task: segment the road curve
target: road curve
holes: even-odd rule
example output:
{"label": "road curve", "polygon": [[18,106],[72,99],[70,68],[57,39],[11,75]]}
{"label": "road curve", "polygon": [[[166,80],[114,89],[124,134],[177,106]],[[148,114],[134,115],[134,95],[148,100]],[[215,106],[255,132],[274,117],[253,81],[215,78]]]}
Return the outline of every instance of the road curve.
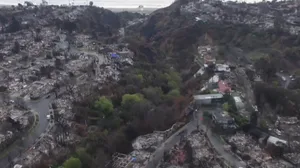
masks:
{"label": "road curve", "polygon": [[39,137],[45,132],[48,125],[48,121],[46,116],[49,114],[49,105],[55,98],[53,94],[48,98],[46,98],[47,96],[44,97],[38,100],[32,101],[30,100],[26,101],[26,103],[30,109],[36,113],[38,117],[38,122],[37,124],[30,133],[26,135],[20,140],[18,140],[14,143],[12,145],[8,150],[8,152],[4,157],[0,158],[0,162],[1,168],[7,168],[11,167],[9,159],[13,161],[17,158],[25,151],[30,148]]}

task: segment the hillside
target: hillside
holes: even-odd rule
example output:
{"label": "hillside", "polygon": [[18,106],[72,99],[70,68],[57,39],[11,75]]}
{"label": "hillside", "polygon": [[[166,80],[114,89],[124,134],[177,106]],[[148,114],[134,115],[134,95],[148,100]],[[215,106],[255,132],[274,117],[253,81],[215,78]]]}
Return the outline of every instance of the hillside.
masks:
{"label": "hillside", "polygon": [[[168,7],[157,10],[148,15],[123,11],[118,13],[93,6],[17,6],[13,8],[6,8],[0,11],[0,75],[4,80],[0,81],[0,89],[2,104],[0,109],[1,117],[5,124],[0,125],[4,138],[9,135],[6,129],[13,130],[11,138],[7,138],[2,142],[5,146],[13,143],[22,135],[28,144],[20,145],[0,160],[0,164],[10,166],[16,163],[35,168],[54,166],[55,167],[73,168],[72,163],[82,168],[97,168],[112,164],[111,160],[118,152],[134,158],[140,153],[140,161],[134,165],[151,166],[146,158],[150,156],[150,163],[157,162],[151,155],[157,153],[164,154],[159,147],[165,139],[174,137],[177,141],[179,136],[170,134],[177,131],[177,125],[184,125],[190,134],[200,116],[191,116],[190,113],[202,113],[202,107],[194,107],[193,95],[219,93],[228,101],[214,108],[227,111],[239,127],[240,132],[254,128],[265,130],[268,134],[273,135],[279,130],[283,132],[280,136],[287,134],[295,146],[288,158],[299,155],[296,150],[299,139],[296,121],[289,130],[284,124],[280,127],[280,120],[298,120],[300,116],[300,94],[299,90],[300,74],[300,40],[298,34],[300,29],[298,5],[290,1],[284,2],[263,2],[252,4],[232,2],[187,0],[178,0]],[[222,165],[229,160],[217,158],[221,152],[205,145],[210,158],[209,163],[199,155],[202,166]],[[230,93],[204,88],[211,82],[211,77],[216,75]],[[239,114],[232,104],[233,96],[242,97],[245,108]],[[250,154],[244,154],[241,160],[262,167],[264,163],[251,158]],[[182,149],[187,149],[191,152],[190,146],[196,138],[191,134]],[[205,139],[203,130],[194,134],[204,136],[198,141],[213,145],[209,136]],[[189,153],[186,163],[196,167],[191,159],[193,154]],[[36,135],[27,137],[28,129],[36,131]],[[20,110],[25,114],[18,113],[19,117],[11,117]],[[213,64],[207,65],[206,60],[215,60]],[[297,158],[290,163],[297,165]],[[230,142],[238,138],[228,137]],[[17,125],[6,125],[9,121]],[[154,141],[151,133],[158,137]],[[278,161],[273,158],[267,162]],[[243,146],[238,144],[234,149]],[[139,144],[139,139],[145,146]]]}

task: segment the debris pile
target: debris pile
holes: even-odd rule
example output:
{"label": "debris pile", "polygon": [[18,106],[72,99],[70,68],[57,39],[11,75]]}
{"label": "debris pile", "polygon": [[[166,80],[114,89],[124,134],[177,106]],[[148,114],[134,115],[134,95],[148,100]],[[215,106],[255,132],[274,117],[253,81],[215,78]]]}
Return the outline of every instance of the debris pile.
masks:
{"label": "debris pile", "polygon": [[[286,22],[282,22],[282,28],[292,34],[297,34],[300,29],[299,23],[295,20],[299,19],[299,17],[295,11],[297,11],[297,5],[294,5],[294,2],[289,2],[277,4],[258,3],[254,5],[248,5],[241,3],[227,2],[223,3],[219,1],[190,1],[181,6],[180,11],[185,14],[190,15],[194,18],[194,22],[204,22],[216,21],[237,24],[256,25],[256,28],[263,31],[277,26],[275,23],[279,18],[274,10],[279,11],[285,11],[282,15],[283,18],[286,18]],[[266,11],[266,8],[271,9]],[[254,17],[258,15],[260,17]],[[285,6],[289,5],[289,7]]]}
{"label": "debris pile", "polygon": [[165,134],[163,133],[159,133],[155,132],[155,133],[145,135],[141,136],[140,136],[134,141],[132,145],[135,150],[150,150],[154,151],[157,147],[157,146],[161,144],[164,139]]}
{"label": "debris pile", "polygon": [[227,137],[226,141],[231,145],[231,150],[244,160],[249,165],[255,167],[264,167],[268,168],[275,167],[292,167],[292,165],[282,160],[278,159],[273,159],[270,154],[269,154],[260,147],[259,146],[256,141],[254,141],[250,136],[240,133],[238,133],[235,135]]}
{"label": "debris pile", "polygon": [[164,157],[160,165],[160,167],[164,168],[165,167],[171,168],[176,167],[180,168],[187,167],[199,167],[209,168],[217,166],[221,167],[222,162],[218,157],[218,155],[211,146],[205,135],[206,134],[202,131],[195,131],[180,141],[179,144],[174,146],[171,150],[167,151],[164,153]]}
{"label": "debris pile", "polygon": [[235,152],[243,158],[245,158],[248,160],[247,162],[252,165],[258,165],[265,161],[266,159],[267,161],[270,157],[269,155],[263,152],[263,151],[256,143],[251,137],[251,136],[240,133],[238,133],[228,138],[228,141],[230,145],[231,145],[234,152]]}
{"label": "debris pile", "polygon": [[[61,6],[37,6],[33,9],[24,6],[24,7],[1,9],[1,16],[13,19],[7,19],[8,23],[4,25],[0,24],[1,30],[0,39],[1,43],[0,48],[0,76],[1,80],[0,85],[1,100],[4,100],[0,107],[0,118],[3,122],[9,117],[18,126],[19,130],[15,131],[3,127],[3,134],[8,140],[11,134],[5,134],[9,130],[14,138],[15,132],[22,132],[31,125],[31,120],[33,115],[28,109],[28,107],[36,110],[34,115],[38,122],[43,122],[36,125],[38,132],[30,141],[35,141],[32,148],[23,153],[17,160],[25,166],[39,162],[40,154],[50,156],[48,151],[55,152],[60,151],[60,144],[64,143],[71,144],[77,141],[72,125],[74,121],[74,114],[71,108],[72,102],[82,98],[88,89],[99,87],[105,82],[119,79],[120,71],[129,66],[133,65],[133,54],[123,42],[119,38],[119,30],[121,27],[119,16],[108,10],[101,8],[92,9],[86,6],[67,7]],[[56,109],[49,109],[48,106],[52,107],[53,103]],[[25,148],[27,149],[32,145],[28,143]],[[124,18],[123,21],[127,22],[129,19]],[[11,107],[18,106],[18,110]],[[0,130],[3,123],[1,121]],[[24,139],[28,138],[25,134]]]}
{"label": "debris pile", "polygon": [[199,131],[201,132],[197,132],[193,133],[187,137],[187,142],[192,150],[193,165],[196,166],[207,167],[213,167],[219,165],[217,157],[218,155],[210,146],[210,144],[205,135],[203,131]]}

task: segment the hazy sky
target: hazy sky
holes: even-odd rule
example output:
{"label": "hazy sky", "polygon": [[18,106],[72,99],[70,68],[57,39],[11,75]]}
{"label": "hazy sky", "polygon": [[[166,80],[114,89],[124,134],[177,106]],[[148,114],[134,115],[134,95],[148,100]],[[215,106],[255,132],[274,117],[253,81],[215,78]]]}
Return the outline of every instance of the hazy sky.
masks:
{"label": "hazy sky", "polygon": [[[169,5],[175,0],[92,0],[94,3],[94,5],[100,6],[108,8],[116,7],[117,8],[123,8],[121,7],[128,8],[135,8],[139,6],[140,5],[144,5],[144,7],[156,8],[160,7],[164,7]],[[91,0],[48,0],[46,1],[50,4],[55,4],[59,5],[64,4],[69,4],[69,2],[74,2],[75,5],[79,5],[88,4],[88,2]],[[0,0],[0,4],[15,5],[19,3],[24,3],[24,0]],[[27,0],[34,3],[35,4],[40,4],[41,2],[41,0]]]}

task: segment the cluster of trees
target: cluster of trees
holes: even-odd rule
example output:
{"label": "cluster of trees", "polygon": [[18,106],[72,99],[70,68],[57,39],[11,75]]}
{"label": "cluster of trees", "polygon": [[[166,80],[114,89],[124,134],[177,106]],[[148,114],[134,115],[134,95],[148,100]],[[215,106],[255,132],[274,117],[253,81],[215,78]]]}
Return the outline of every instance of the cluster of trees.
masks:
{"label": "cluster of trees", "polygon": [[78,130],[78,134],[84,137],[84,141],[79,146],[72,158],[68,160],[62,165],[67,168],[68,161],[85,168],[91,168],[97,166],[101,166],[105,165],[108,158],[115,152],[127,153],[131,151],[131,141],[137,137],[137,136],[153,132],[155,130],[164,130],[168,128],[183,116],[183,111],[189,103],[189,99],[185,92],[186,88],[200,84],[194,81],[183,82],[180,74],[168,66],[161,64],[152,64],[141,61],[137,61],[134,66],[124,71],[119,81],[110,83],[104,86],[100,90],[94,89],[86,96],[74,102],[73,109],[77,123],[82,125],[86,124],[93,128],[86,133],[81,133],[88,131],[85,129]]}
{"label": "cluster of trees", "polygon": [[234,97],[228,94],[225,94],[224,97],[225,103],[223,105],[223,110],[227,111],[228,113],[229,111],[229,115],[235,119],[236,123],[240,126],[244,126],[248,124],[249,124],[249,120],[245,117],[240,114],[237,109],[234,98],[232,98]]}
{"label": "cluster of trees", "polygon": [[270,85],[263,83],[258,83],[254,85],[254,94],[255,92],[256,103],[260,109],[264,109],[263,108],[265,104],[269,104],[271,108],[275,109],[274,110],[274,113],[287,116],[300,116],[299,107],[300,101],[300,94],[297,92],[290,90],[285,89],[281,87],[270,86]]}

